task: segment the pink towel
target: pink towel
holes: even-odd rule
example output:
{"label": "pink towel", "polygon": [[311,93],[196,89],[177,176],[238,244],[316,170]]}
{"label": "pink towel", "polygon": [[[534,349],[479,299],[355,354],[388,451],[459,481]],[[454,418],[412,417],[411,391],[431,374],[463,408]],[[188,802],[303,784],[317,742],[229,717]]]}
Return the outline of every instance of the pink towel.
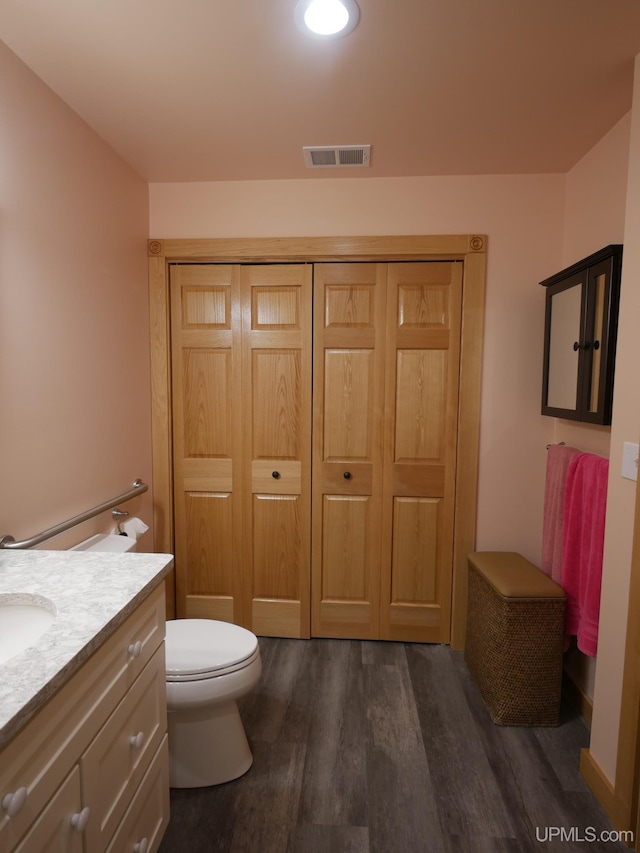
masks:
{"label": "pink towel", "polygon": [[562,554],[562,575],[561,584],[567,595],[567,606],[565,626],[566,634],[577,637],[578,649],[588,656],[596,657],[597,647],[605,521],[609,460],[592,454],[584,453],[576,456],[570,464],[567,476],[564,515],[564,544]]}
{"label": "pink towel", "polygon": [[556,582],[561,583],[564,508],[566,479],[570,463],[579,452],[576,448],[555,444],[548,447],[544,501],[543,530],[542,561],[541,569]]}

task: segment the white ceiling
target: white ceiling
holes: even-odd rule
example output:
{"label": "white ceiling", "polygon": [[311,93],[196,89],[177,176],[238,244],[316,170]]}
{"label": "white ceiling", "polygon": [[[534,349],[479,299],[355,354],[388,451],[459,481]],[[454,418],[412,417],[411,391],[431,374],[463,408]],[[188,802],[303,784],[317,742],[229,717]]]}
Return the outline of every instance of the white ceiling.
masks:
{"label": "white ceiling", "polygon": [[[640,51],[640,0],[359,0],[362,20],[351,36],[329,42],[307,38],[294,26],[294,0],[0,0],[0,38],[145,178],[153,182],[304,178],[566,172],[631,108],[633,59]],[[371,168],[310,171],[304,167],[303,145],[372,144]]]}

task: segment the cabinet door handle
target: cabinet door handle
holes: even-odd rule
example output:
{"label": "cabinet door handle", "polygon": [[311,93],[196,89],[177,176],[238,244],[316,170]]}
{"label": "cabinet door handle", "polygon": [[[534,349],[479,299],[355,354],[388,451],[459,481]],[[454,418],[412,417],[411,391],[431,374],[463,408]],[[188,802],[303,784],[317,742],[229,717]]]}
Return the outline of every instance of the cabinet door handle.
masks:
{"label": "cabinet door handle", "polygon": [[133,849],[135,853],[146,853],[149,843],[148,839],[145,836],[143,839],[135,844]]}
{"label": "cabinet door handle", "polygon": [[580,343],[577,341],[576,340],[573,344],[573,349],[574,351],[578,351],[581,347]]}
{"label": "cabinet door handle", "polygon": [[280,474],[278,471],[273,471],[272,473],[272,477],[275,479],[279,479],[281,475]]}
{"label": "cabinet door handle", "polygon": [[144,744],[144,733],[141,731],[136,735],[131,736],[129,742],[132,747],[137,750],[141,749]]}
{"label": "cabinet door handle", "polygon": [[595,340],[593,343],[593,347],[594,351],[595,351],[599,350],[600,346],[600,342],[599,340]]}
{"label": "cabinet door handle", "polygon": [[352,475],[349,471],[345,471],[343,475],[344,479],[346,480],[350,480],[352,476]]}
{"label": "cabinet door handle", "polygon": [[2,807],[6,810],[8,818],[13,818],[20,812],[26,801],[28,794],[28,789],[25,787],[20,787],[15,792],[6,794],[2,800]]}
{"label": "cabinet door handle", "polygon": [[85,807],[81,812],[72,815],[71,820],[71,825],[79,832],[84,832],[88,823],[90,815],[90,811],[89,807]]}
{"label": "cabinet door handle", "polygon": [[136,659],[140,655],[142,648],[142,641],[137,641],[135,643],[129,644],[127,650],[130,656]]}

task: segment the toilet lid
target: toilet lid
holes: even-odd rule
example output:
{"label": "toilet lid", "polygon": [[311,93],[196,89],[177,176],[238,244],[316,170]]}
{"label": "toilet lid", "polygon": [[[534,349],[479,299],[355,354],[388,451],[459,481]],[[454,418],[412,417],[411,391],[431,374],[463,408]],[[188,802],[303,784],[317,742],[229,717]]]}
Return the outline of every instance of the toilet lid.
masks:
{"label": "toilet lid", "polygon": [[203,619],[181,619],[167,621],[165,647],[167,681],[194,680],[214,677],[241,669],[250,664],[259,654],[258,642],[255,635],[242,627],[225,622]]}

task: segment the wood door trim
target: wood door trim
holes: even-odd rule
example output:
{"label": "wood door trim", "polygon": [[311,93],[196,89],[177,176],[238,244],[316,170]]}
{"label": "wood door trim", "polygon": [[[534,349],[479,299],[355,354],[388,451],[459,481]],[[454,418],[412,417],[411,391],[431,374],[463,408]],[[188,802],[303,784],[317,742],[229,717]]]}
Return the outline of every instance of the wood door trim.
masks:
{"label": "wood door trim", "polygon": [[[640,480],[636,486],[635,509],[627,624],[618,745],[614,788],[611,801],[604,800],[588,775],[583,772],[591,787],[617,828],[634,831],[637,844],[640,827],[640,667],[640,623],[636,617],[640,606]],[[598,767],[589,750],[584,750],[583,759]]]}
{"label": "wood door trim", "polygon": [[296,262],[412,261],[461,260],[464,264],[460,374],[458,447],[451,642],[453,649],[463,649],[466,620],[467,585],[466,555],[475,548],[479,421],[484,314],[486,235],[411,235],[407,236],[279,238],[153,239],[148,242],[151,326],[152,426],[155,537],[153,542],[157,551],[173,553],[173,519],[171,424],[169,281],[169,264],[181,262],[247,263]]}
{"label": "wood door trim", "polygon": [[257,263],[293,262],[297,263],[357,261],[447,260],[460,259],[471,253],[485,253],[487,237],[483,235],[413,235],[407,236],[276,238],[151,239],[148,244],[149,255],[174,262]]}

